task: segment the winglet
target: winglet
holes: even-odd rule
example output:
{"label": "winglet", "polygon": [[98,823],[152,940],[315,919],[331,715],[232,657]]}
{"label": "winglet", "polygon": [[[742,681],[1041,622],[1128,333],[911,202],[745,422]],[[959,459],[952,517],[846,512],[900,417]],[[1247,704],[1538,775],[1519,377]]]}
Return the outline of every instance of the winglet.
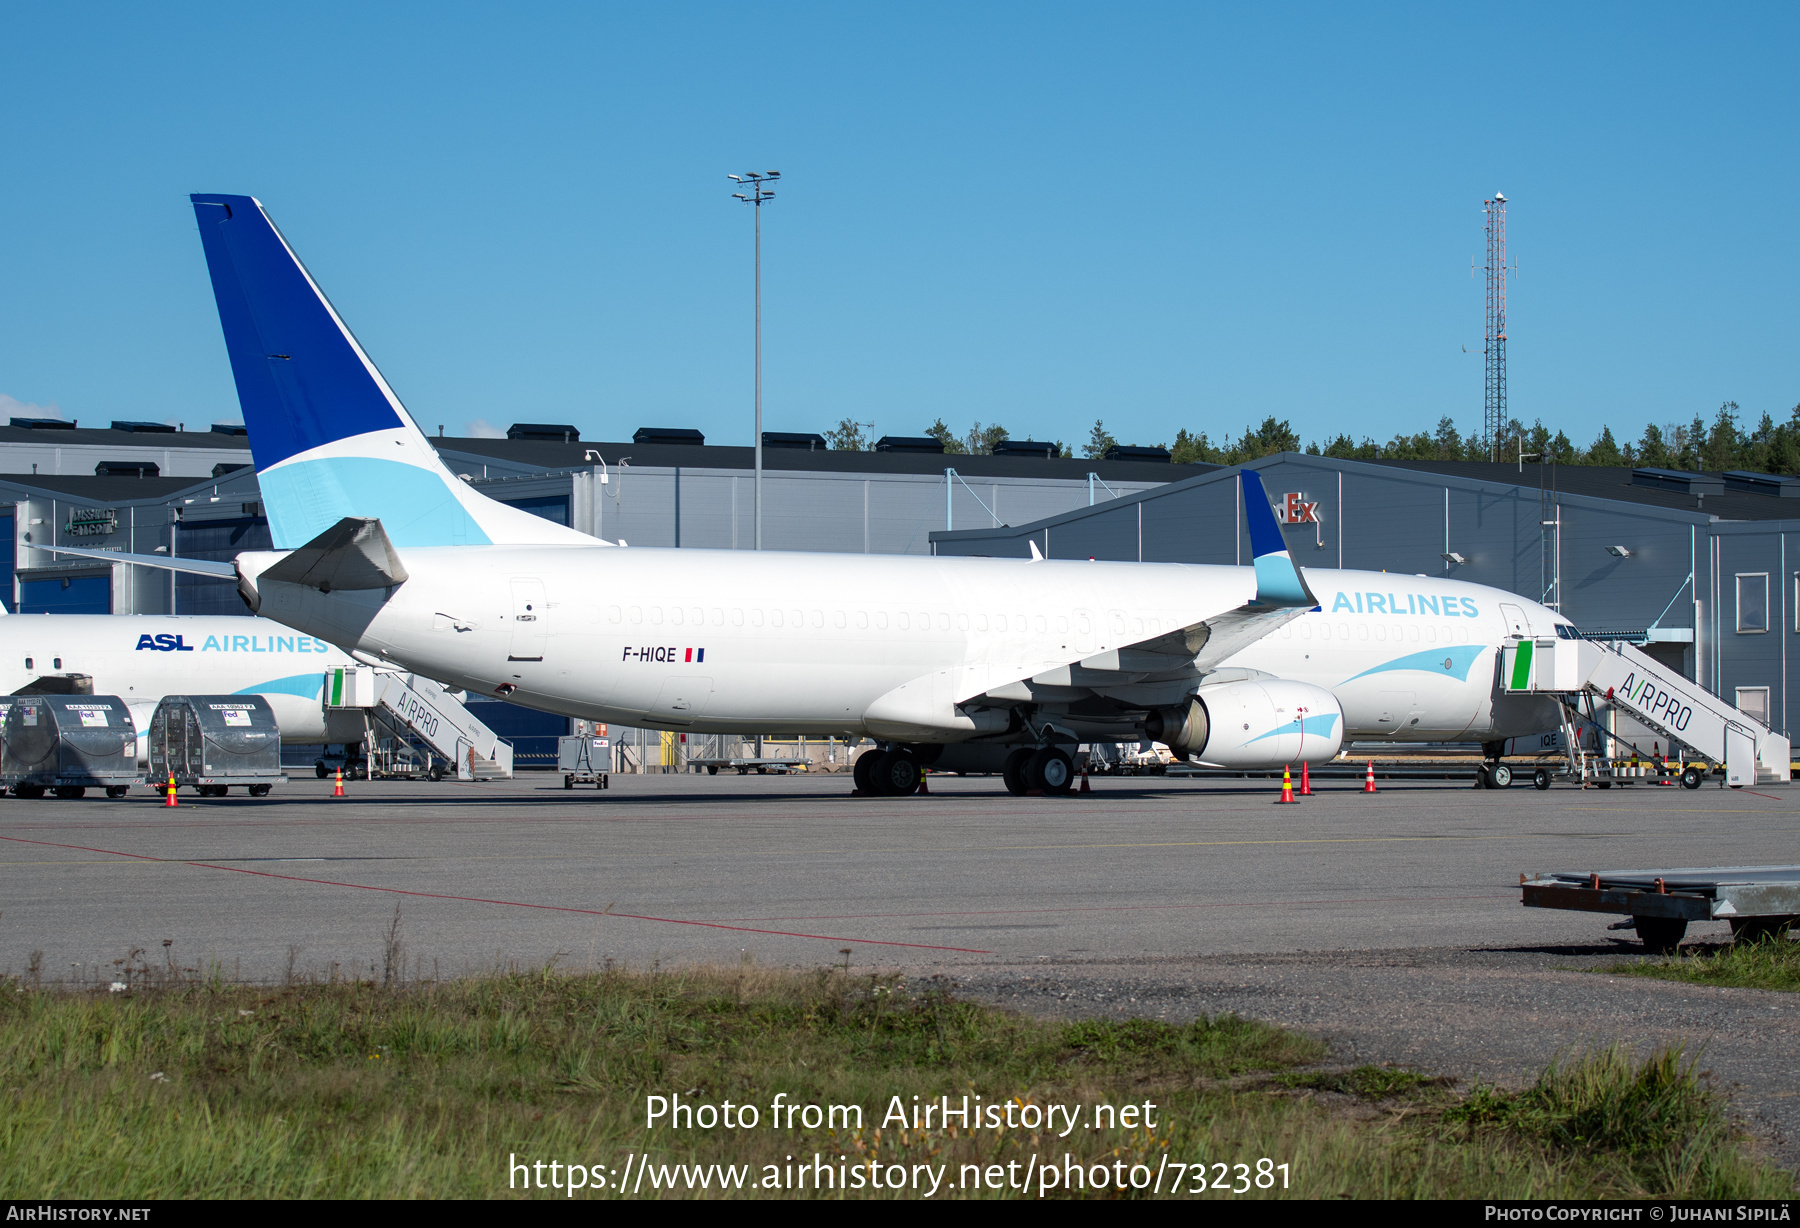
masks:
{"label": "winglet", "polygon": [[1246,519],[1252,545],[1257,583],[1256,603],[1276,607],[1310,607],[1319,604],[1310,590],[1299,567],[1292,560],[1258,473],[1247,468],[1240,470]]}

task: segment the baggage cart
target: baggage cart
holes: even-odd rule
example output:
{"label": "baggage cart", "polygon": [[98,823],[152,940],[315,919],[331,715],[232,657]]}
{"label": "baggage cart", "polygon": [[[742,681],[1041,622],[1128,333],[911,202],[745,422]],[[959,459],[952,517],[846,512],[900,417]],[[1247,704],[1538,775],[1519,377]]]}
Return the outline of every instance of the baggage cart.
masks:
{"label": "baggage cart", "polygon": [[224,797],[232,785],[243,786],[252,798],[267,796],[273,784],[287,782],[280,763],[280,731],[271,706],[261,695],[178,695],[163,697],[152,716],[149,737],[149,785],[164,790],[172,778],[177,788],[194,787],[202,797]]}
{"label": "baggage cart", "polygon": [[564,773],[564,789],[573,789],[576,784],[593,784],[597,790],[609,789],[610,745],[608,737],[591,735],[575,735],[558,737],[558,770]]}
{"label": "baggage cart", "polygon": [[130,785],[143,780],[137,769],[136,730],[126,701],[116,696],[68,695],[13,696],[5,717],[0,756],[0,781],[15,797],[40,798],[48,791],[60,798],[82,798],[88,788],[104,788],[109,797],[124,797]]}
{"label": "baggage cart", "polygon": [[1625,914],[1631,919],[1611,927],[1617,929],[1634,928],[1648,949],[1663,953],[1675,950],[1691,921],[1728,920],[1735,940],[1743,941],[1783,934],[1800,915],[1800,866],[1760,866],[1611,871],[1568,871],[1521,875],[1522,905],[1529,907]]}

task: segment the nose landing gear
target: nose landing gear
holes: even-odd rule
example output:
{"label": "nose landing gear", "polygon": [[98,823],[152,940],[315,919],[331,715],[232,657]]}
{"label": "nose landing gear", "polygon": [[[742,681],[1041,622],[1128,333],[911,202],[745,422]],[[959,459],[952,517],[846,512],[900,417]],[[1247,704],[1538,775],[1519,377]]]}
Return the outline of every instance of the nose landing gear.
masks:
{"label": "nose landing gear", "polygon": [[879,748],[866,752],[857,759],[853,767],[853,779],[856,789],[865,795],[886,796],[899,796],[911,794],[917,790],[922,774],[922,767],[914,755],[903,747],[891,750]]}

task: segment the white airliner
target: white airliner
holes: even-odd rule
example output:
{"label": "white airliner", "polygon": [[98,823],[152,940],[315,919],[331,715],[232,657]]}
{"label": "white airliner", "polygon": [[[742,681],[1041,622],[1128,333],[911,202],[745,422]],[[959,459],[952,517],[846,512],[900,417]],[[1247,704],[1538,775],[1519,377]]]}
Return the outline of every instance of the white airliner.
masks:
{"label": "white airliner", "polygon": [[857,784],[874,793],[906,792],[946,746],[1002,755],[1009,789],[1061,792],[1071,784],[1070,742],[1154,738],[1203,763],[1248,769],[1329,760],[1347,738],[1498,740],[1556,726],[1553,701],[1495,697],[1496,648],[1512,627],[1545,632],[1566,620],[1513,594],[1449,580],[1298,568],[1290,558],[1257,474],[1242,472],[1254,567],[619,548],[483,497],[449,471],[256,200],[211,194],[193,199],[276,551],[241,554],[234,565],[129,555],[144,564],[234,576],[252,609],[304,633],[443,682],[564,715],[670,730],[870,735],[880,748],[858,760]]}
{"label": "white airliner", "polygon": [[88,684],[95,694],[120,696],[128,704],[141,737],[160,698],[172,694],[258,694],[270,703],[285,741],[301,744],[358,741],[364,734],[360,712],[330,713],[322,695],[328,669],[356,664],[347,654],[323,640],[264,619],[226,616],[23,614],[0,617],[0,695],[32,691],[60,692]]}

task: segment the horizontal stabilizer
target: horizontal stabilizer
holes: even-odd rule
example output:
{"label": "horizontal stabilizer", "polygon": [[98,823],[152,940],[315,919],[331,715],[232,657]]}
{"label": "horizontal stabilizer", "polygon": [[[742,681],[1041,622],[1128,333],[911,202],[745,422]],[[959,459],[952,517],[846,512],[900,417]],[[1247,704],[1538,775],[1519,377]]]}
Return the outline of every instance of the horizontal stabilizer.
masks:
{"label": "horizontal stabilizer", "polygon": [[273,581],[304,585],[326,593],[339,590],[365,590],[395,587],[409,578],[379,519],[346,517],[262,572],[258,583]]}
{"label": "horizontal stabilizer", "polygon": [[157,555],[150,555],[67,547],[50,547],[51,553],[72,555],[114,563],[127,563],[180,572],[227,579],[236,579],[237,573],[233,563]]}

